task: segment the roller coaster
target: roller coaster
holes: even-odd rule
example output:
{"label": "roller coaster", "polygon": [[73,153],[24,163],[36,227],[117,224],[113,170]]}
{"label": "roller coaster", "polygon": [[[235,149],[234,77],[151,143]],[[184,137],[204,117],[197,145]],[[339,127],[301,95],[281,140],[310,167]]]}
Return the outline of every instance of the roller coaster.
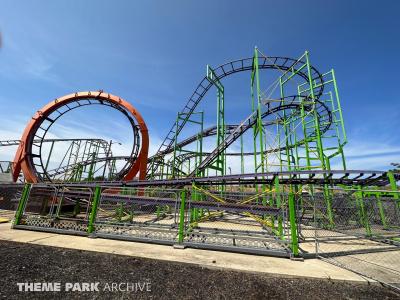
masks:
{"label": "roller coaster", "polygon": [[[322,74],[310,62],[310,55],[307,51],[297,59],[266,56],[256,47],[252,57],[231,61],[215,68],[207,65],[206,74],[187,101],[156,153],[148,156],[149,140],[147,127],[140,113],[127,101],[102,91],[79,92],[56,99],[38,111],[27,126],[20,141],[2,141],[0,146],[19,145],[14,160],[8,169],[17,185],[24,186],[19,198],[14,224],[15,228],[85,235],[172,245],[293,257],[306,256],[312,252],[306,245],[314,230],[321,229],[332,233],[378,240],[383,243],[399,239],[400,197],[396,183],[400,178],[400,174],[389,171],[363,170],[347,170],[344,150],[347,139],[334,69]],[[130,122],[134,138],[131,154],[123,156],[113,155],[112,143],[101,139],[47,139],[48,131],[56,121],[70,111],[87,105],[102,105],[118,110]],[[235,124],[227,124],[225,82],[232,74],[249,72],[250,92],[249,111]],[[211,89],[216,91],[216,125],[205,128],[205,112],[199,109]],[[67,143],[64,158],[56,164],[51,163],[51,149],[45,156],[43,146],[62,142]],[[272,71],[278,74],[265,90],[262,74]],[[117,171],[116,161],[123,161],[122,167]]]}

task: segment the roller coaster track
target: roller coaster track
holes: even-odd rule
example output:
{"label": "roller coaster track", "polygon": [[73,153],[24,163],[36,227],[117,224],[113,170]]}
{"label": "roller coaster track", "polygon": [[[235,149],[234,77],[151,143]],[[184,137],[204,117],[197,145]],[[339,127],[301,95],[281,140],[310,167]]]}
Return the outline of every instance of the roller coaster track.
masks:
{"label": "roller coaster track", "polygon": [[114,95],[109,94],[102,91],[89,91],[70,94],[56,99],[39,110],[33,117],[26,127],[22,137],[22,144],[18,140],[19,146],[13,164],[13,179],[16,180],[22,170],[27,182],[36,182],[51,179],[46,172],[46,168],[42,158],[42,145],[46,139],[46,135],[54,123],[61,117],[70,111],[79,108],[91,105],[98,105],[107,106],[117,110],[123,114],[129,121],[133,132],[133,144],[132,151],[130,155],[133,159],[127,160],[125,165],[119,173],[120,176],[126,180],[131,179],[138,174],[143,180],[147,164],[148,140],[148,134],[147,127],[143,119],[137,110],[128,102]]}
{"label": "roller coaster track", "polygon": [[[222,185],[274,184],[275,178],[279,178],[280,184],[299,184],[304,185],[308,184],[323,185],[327,184],[338,185],[342,184],[346,185],[375,186],[384,186],[390,183],[386,172],[383,171],[369,170],[303,170],[301,171],[292,171],[253,173],[218,176],[194,177],[190,177],[174,179],[144,180],[120,181],[111,181],[73,182],[51,183],[38,183],[37,186],[81,187],[94,187],[98,186],[107,187],[177,187],[190,186],[194,183],[199,186]],[[17,186],[18,184],[14,183],[12,184],[2,184],[2,186]],[[400,173],[394,174],[396,180],[400,180]]]}
{"label": "roller coaster track", "polygon": [[[175,141],[175,137],[179,134],[189,118],[203,98],[207,92],[214,84],[205,76],[199,84],[180,113],[186,117],[173,124],[173,125],[169,132],[151,161],[148,165],[147,174],[154,173],[160,164],[162,157],[171,152]],[[258,60],[259,69],[272,69],[295,72],[297,76],[299,76],[307,82],[309,80],[307,70],[296,70],[295,65],[299,63],[305,63],[295,59],[284,57],[259,57]],[[253,70],[253,57],[232,61],[217,67],[214,71],[217,81],[232,74],[240,72]],[[311,77],[315,83],[314,96],[316,100],[323,94],[323,75],[311,65]]]}
{"label": "roller coaster track", "polygon": [[[226,149],[243,134],[257,122],[257,111],[255,111],[239,125],[226,125],[226,132],[227,136],[221,144],[211,152],[202,154],[206,157],[196,169],[188,175],[183,172],[179,167],[184,161],[198,155],[194,153],[186,153],[179,156],[175,157],[175,161],[170,161],[169,164],[179,171],[180,174],[186,176],[193,176],[202,171],[210,165],[218,155]],[[268,111],[264,112],[261,117],[263,119],[270,115],[290,109],[292,115],[299,113],[300,107],[299,97],[303,100],[307,100],[306,97],[296,96],[289,96],[282,99],[276,107],[268,107]],[[305,111],[309,111],[315,109],[320,119],[325,119],[324,126],[320,129],[322,134],[327,131],[332,121],[331,113],[328,108],[323,103],[317,100],[312,104],[305,106]],[[209,128],[198,134],[192,136],[184,140],[178,144],[177,148],[185,146],[191,143],[199,138],[199,136],[206,137],[211,136],[216,134],[216,126]],[[288,146],[291,147],[302,144],[307,140],[313,137],[316,132],[313,132],[305,139],[299,141],[295,144]],[[284,146],[265,150],[264,153],[271,153],[287,148]],[[254,155],[254,152],[246,152],[242,155]],[[230,153],[226,155],[240,155],[240,153]]]}
{"label": "roller coaster track", "polygon": [[115,160],[121,160],[130,161],[136,159],[130,156],[110,156],[108,157],[96,157],[96,158],[83,161],[81,161],[78,163],[71,164],[50,170],[46,170],[47,175],[51,178],[54,178],[55,176],[67,173],[69,171],[73,170],[78,166],[76,165],[82,166],[86,166],[95,163],[110,161]]}
{"label": "roller coaster track", "polygon": [[0,141],[0,145],[1,147],[6,146],[12,146],[19,145],[21,141],[19,140],[2,140],[4,141]]}
{"label": "roller coaster track", "polygon": [[[104,162],[108,161],[117,160],[131,161],[135,159],[134,157],[130,156],[113,156],[111,150],[108,157],[96,157],[93,159],[89,159],[66,165],[56,168],[50,170],[46,169],[45,172],[47,178],[55,178],[55,176],[64,174],[75,169],[79,166],[83,167],[91,164],[95,164],[100,162]],[[64,142],[75,142],[84,141],[97,142],[105,148],[109,147],[109,142],[103,139],[93,138],[67,138],[65,139],[37,139],[33,140],[33,144]],[[19,140],[5,140],[0,142],[0,147],[7,146],[17,146],[22,142]],[[118,173],[116,177],[121,177]]]}
{"label": "roller coaster track", "polygon": [[[253,127],[257,121],[257,117],[258,111],[255,111],[251,114],[234,129],[206,158],[202,160],[200,164],[187,176],[194,177],[211,165],[216,158],[221,153],[227,148],[243,134],[249,129]],[[288,109],[293,110],[295,114],[301,106],[293,100],[299,97],[295,96],[287,97],[287,98],[291,98],[292,101],[286,104],[285,102],[279,102],[279,105],[268,109],[261,117],[262,119],[269,115],[277,113]],[[322,129],[327,131],[327,128]]]}
{"label": "roller coaster track", "polygon": [[[75,141],[79,140],[86,141],[91,141],[95,142],[108,143],[107,141],[103,139],[89,138],[83,138],[79,139],[73,138],[69,138],[65,139],[43,139],[45,140],[39,139],[34,139],[33,142],[34,144],[38,144],[42,142],[45,143],[52,142],[56,142]],[[21,142],[21,140],[2,140],[4,141],[0,141],[0,147],[9,146],[18,146]]]}
{"label": "roller coaster track", "polygon": [[[332,122],[332,115],[327,106],[318,100],[316,99],[314,108],[317,112],[320,122],[324,125],[320,129],[321,133],[325,133],[329,128],[329,127]],[[197,134],[191,136],[178,143],[176,146],[177,149],[182,148],[192,143],[201,138],[213,136],[217,134],[217,126],[212,126]],[[191,153],[182,154],[175,157],[175,161],[171,161],[172,159],[167,163],[163,162],[163,164],[168,164],[182,175],[187,176],[179,167],[183,162],[194,157],[200,155],[197,153]],[[299,104],[295,104],[296,98],[301,98],[298,96],[289,96],[281,99],[281,104],[289,99],[292,100],[290,105],[280,105],[277,109],[276,107],[272,110],[265,112],[262,116],[262,118],[288,108],[299,108]],[[228,136],[238,129],[239,125],[225,125],[225,132]],[[306,140],[310,139],[315,135],[315,131],[309,135],[307,139],[300,140],[296,144],[292,144],[287,147],[291,148],[304,144]],[[243,153],[226,153],[227,156],[254,155],[254,152],[245,152]],[[279,147],[266,150],[263,153],[271,153],[286,149],[286,146]],[[211,152],[203,152],[201,156],[208,156],[212,154]],[[164,155],[171,153],[175,150],[171,148]],[[150,162],[157,157],[155,155],[149,158]],[[311,104],[304,109],[310,111]],[[243,131],[240,135],[236,135],[235,141],[241,134],[245,133]],[[276,123],[271,121],[271,124],[265,124],[268,125],[272,125]],[[259,152],[255,153],[259,155]],[[254,125],[253,121],[252,125]]]}

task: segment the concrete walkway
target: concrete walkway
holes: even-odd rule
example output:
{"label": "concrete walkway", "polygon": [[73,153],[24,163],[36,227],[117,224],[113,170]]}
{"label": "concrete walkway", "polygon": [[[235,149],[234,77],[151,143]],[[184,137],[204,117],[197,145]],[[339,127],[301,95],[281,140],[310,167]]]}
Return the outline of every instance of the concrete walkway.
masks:
{"label": "concrete walkway", "polygon": [[299,276],[319,278],[328,278],[337,280],[362,281],[366,282],[367,280],[359,275],[317,259],[308,259],[304,261],[293,261],[286,258],[281,258],[224,252],[192,249],[186,249],[182,250],[167,246],[133,242],[127,241],[121,241],[98,238],[94,239],[86,237],[39,232],[23,230],[11,229],[11,223],[0,224],[0,240],[29,243],[41,245],[83,250],[132,256],[144,258],[163,260],[194,264],[210,268],[222,268],[248,272],[258,272],[278,275],[283,276]]}

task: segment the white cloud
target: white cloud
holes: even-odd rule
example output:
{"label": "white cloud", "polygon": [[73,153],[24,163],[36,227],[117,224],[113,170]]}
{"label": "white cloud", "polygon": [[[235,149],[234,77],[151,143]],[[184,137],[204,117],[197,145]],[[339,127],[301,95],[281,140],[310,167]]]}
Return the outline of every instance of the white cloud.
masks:
{"label": "white cloud", "polygon": [[36,45],[43,43],[43,35],[33,33],[27,37],[23,38],[18,33],[13,35],[5,35],[3,39],[2,60],[2,65],[0,69],[0,75],[14,80],[31,79],[50,82],[59,86],[65,87],[65,83],[58,75],[54,68],[54,66],[57,62],[56,56],[49,51],[42,47],[39,49]]}
{"label": "white cloud", "polygon": [[[369,140],[366,136],[365,140],[353,139],[349,138],[349,144],[344,147],[344,152],[348,169],[358,169],[381,170],[386,170],[391,168],[390,162],[391,163],[400,161],[400,146],[395,144],[383,141],[377,140]],[[333,169],[335,166],[332,166]]]}
{"label": "white cloud", "polygon": [[[361,157],[357,158],[351,157],[346,160],[347,165],[347,169],[362,170],[387,170],[393,167],[389,163],[400,161],[400,154],[395,155],[376,156],[372,157]],[[340,163],[332,166],[332,169],[341,169]]]}
{"label": "white cloud", "polygon": [[400,157],[400,146],[394,145],[387,143],[383,143],[378,141],[376,142],[370,142],[365,140],[363,141],[352,141],[344,148],[346,157],[350,158],[351,157],[369,156],[380,155],[385,155],[393,153],[399,153]]}

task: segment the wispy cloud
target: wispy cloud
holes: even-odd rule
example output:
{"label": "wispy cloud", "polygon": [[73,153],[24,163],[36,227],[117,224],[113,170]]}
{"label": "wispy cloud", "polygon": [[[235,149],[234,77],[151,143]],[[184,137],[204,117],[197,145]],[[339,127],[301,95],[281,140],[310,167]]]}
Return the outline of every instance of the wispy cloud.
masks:
{"label": "wispy cloud", "polygon": [[[348,145],[344,147],[344,151],[346,159],[347,167],[349,169],[363,169],[386,170],[391,168],[391,163],[400,161],[400,146],[395,144],[377,140],[368,141],[367,138],[362,140],[349,138],[350,141]],[[340,163],[333,164],[331,168],[341,168]]]}
{"label": "wispy cloud", "polygon": [[27,36],[15,31],[13,35],[8,34],[4,34],[3,39],[3,48],[1,52],[2,60],[0,71],[0,75],[5,78],[16,80],[37,80],[44,81],[61,86],[65,87],[65,83],[58,75],[54,67],[57,62],[57,56],[48,48],[38,47],[37,45],[43,44],[44,35],[39,33],[35,34],[35,30],[32,30],[31,34]]}
{"label": "wispy cloud", "polygon": [[345,148],[345,153],[348,158],[352,157],[369,156],[383,156],[393,154],[399,154],[400,159],[400,146],[394,144],[377,141],[368,141],[367,138],[364,140],[350,140],[349,144]]}

